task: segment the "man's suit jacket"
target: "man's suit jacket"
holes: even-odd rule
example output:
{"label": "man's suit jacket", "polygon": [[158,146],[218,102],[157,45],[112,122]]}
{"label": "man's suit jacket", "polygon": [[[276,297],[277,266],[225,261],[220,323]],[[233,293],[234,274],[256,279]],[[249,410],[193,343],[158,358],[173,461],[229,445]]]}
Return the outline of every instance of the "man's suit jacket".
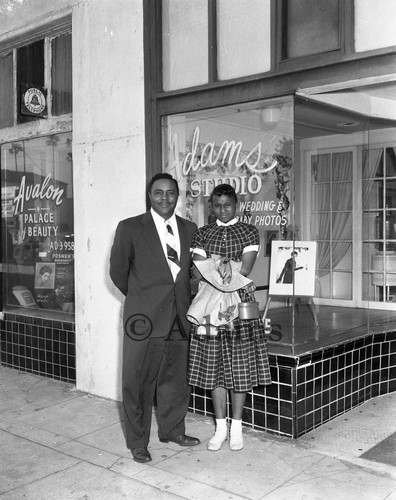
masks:
{"label": "man's suit jacket", "polygon": [[141,215],[123,220],[118,224],[110,257],[110,275],[114,284],[126,297],[124,307],[124,326],[129,319],[135,315],[145,315],[151,322],[153,328],[151,335],[155,337],[167,335],[174,315],[174,304],[185,333],[188,335],[191,326],[186,318],[186,314],[191,301],[190,278],[191,256],[190,248],[193,235],[197,229],[196,224],[176,216],[180,239],[180,259],[181,269],[174,283],[151,212],[149,211]]}

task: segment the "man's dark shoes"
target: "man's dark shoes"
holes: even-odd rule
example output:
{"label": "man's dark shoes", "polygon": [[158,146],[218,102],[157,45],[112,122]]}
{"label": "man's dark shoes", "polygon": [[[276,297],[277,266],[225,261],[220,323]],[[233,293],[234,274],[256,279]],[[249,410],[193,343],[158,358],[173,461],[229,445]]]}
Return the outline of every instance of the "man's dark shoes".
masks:
{"label": "man's dark shoes", "polygon": [[146,463],[151,461],[152,459],[150,454],[146,448],[136,448],[131,450],[133,456],[133,460],[140,463]]}
{"label": "man's dark shoes", "polygon": [[181,446],[187,447],[194,446],[200,444],[200,439],[196,438],[183,434],[178,436],[165,438],[160,438],[159,440],[164,443],[173,442]]}

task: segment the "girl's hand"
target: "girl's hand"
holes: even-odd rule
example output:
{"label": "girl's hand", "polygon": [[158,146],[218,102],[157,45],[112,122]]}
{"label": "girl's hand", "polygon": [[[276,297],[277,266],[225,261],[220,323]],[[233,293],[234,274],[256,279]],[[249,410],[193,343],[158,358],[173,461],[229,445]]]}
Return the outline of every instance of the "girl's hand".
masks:
{"label": "girl's hand", "polygon": [[202,278],[202,276],[197,267],[193,264],[191,268],[190,269],[190,276],[193,281],[200,281]]}
{"label": "girl's hand", "polygon": [[256,289],[256,285],[252,282],[250,283],[244,287],[247,292],[250,293],[254,293]]}

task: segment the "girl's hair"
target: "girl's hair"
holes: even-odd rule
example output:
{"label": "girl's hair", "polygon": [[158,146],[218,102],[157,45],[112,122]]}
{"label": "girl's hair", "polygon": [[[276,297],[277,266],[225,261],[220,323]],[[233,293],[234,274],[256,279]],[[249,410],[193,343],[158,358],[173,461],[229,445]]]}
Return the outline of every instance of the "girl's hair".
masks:
{"label": "girl's hair", "polygon": [[234,199],[235,202],[237,202],[237,195],[234,188],[230,185],[225,183],[219,185],[214,188],[210,196],[209,201],[212,202],[213,198],[213,196],[220,196],[225,195],[230,197]]}

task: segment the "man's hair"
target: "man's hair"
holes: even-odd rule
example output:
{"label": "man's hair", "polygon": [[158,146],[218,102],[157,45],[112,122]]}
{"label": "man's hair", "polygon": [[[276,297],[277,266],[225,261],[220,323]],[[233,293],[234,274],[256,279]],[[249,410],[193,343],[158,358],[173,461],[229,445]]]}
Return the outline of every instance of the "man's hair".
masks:
{"label": "man's hair", "polygon": [[149,183],[147,187],[147,193],[151,193],[152,187],[155,181],[164,179],[173,181],[176,187],[177,194],[179,195],[179,189],[178,182],[168,173],[159,173],[155,175],[154,175]]}
{"label": "man's hair", "polygon": [[234,199],[235,202],[237,202],[237,195],[235,190],[231,185],[227,184],[224,183],[219,185],[214,188],[210,196],[209,201],[212,202],[213,200],[213,196],[220,196],[225,195],[230,197]]}
{"label": "man's hair", "polygon": [[40,275],[43,275],[45,273],[52,274],[52,268],[49,266],[43,265],[45,266],[42,266],[39,272]]}

